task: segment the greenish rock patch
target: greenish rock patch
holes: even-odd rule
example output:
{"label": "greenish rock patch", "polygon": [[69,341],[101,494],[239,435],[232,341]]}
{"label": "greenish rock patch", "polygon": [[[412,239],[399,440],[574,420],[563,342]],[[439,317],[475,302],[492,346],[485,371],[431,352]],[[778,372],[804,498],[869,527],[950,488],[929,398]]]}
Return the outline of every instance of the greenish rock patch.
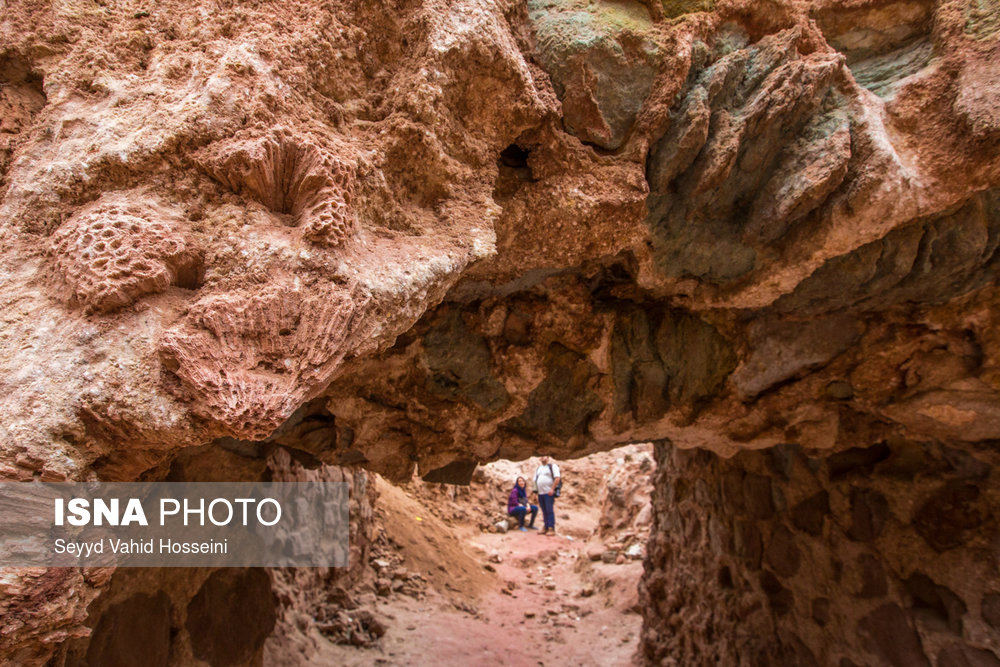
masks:
{"label": "greenish rock patch", "polygon": [[495,412],[505,408],[509,401],[509,394],[492,372],[492,356],[485,338],[469,329],[463,320],[459,310],[451,309],[432,325],[423,340],[424,357],[428,372],[426,386],[431,393],[445,400],[464,399],[490,412]]}
{"label": "greenish rock patch", "polygon": [[620,147],[626,138],[643,103],[649,94],[657,71],[659,47],[647,34],[653,27],[647,9],[637,2],[606,2],[589,4],[532,0],[529,4],[529,16],[536,35],[536,58],[551,77],[556,91],[563,105],[564,122],[567,129],[582,140],[610,150]]}
{"label": "greenish rock patch", "polygon": [[590,420],[604,409],[604,403],[589,386],[590,378],[598,374],[598,369],[585,357],[558,344],[553,344],[548,353],[545,379],[529,394],[527,407],[522,414],[505,422],[503,426],[511,430],[527,435],[550,434],[564,441],[574,436],[586,433]]}
{"label": "greenish rock patch", "polygon": [[850,68],[858,84],[870,90],[884,99],[890,98],[902,85],[905,80],[921,71],[930,63],[933,53],[932,43],[928,37],[923,37],[891,51],[850,64]]}
{"label": "greenish rock patch", "polygon": [[779,299],[775,308],[782,313],[814,313],[858,305],[866,309],[880,309],[903,302],[940,303],[997,279],[1000,263],[1000,192],[993,190],[977,195],[955,210],[944,215],[918,221],[892,231],[883,238],[865,245],[850,253],[830,259],[799,285],[794,292]]}
{"label": "greenish rock patch", "polygon": [[965,33],[979,40],[994,38],[1000,30],[1000,0],[969,0],[965,13],[966,18]]}
{"label": "greenish rock patch", "polygon": [[737,358],[728,341],[712,326],[695,315],[678,310],[669,310],[665,314],[657,333],[656,346],[665,371],[670,378],[669,394],[672,400],[681,403],[694,403],[714,396],[736,366]]}
{"label": "greenish rock patch", "polygon": [[850,121],[834,85],[840,65],[837,57],[815,54],[807,58],[799,53],[800,31],[793,29],[771,35],[748,47],[745,35],[733,30],[719,36],[715,45],[696,44],[692,50],[692,69],[686,87],[671,112],[671,125],[651,149],[645,169],[650,188],[647,223],[650,227],[657,269],[669,277],[691,276],[717,284],[731,284],[755,269],[760,251],[818,208],[844,179],[850,157]]}
{"label": "greenish rock patch", "polygon": [[638,423],[659,419],[674,405],[690,405],[715,395],[737,364],[737,357],[726,339],[709,324],[692,314],[672,309],[661,310],[633,307],[622,312],[616,320],[611,342],[612,374],[614,385],[614,410],[619,414],[630,413]]}
{"label": "greenish rock patch", "polygon": [[614,386],[614,409],[617,414],[631,413],[634,419],[640,422],[651,421],[663,416],[670,407],[668,388],[669,380],[655,346],[655,330],[651,327],[646,309],[635,307],[622,312],[616,320],[611,340],[612,374]]}

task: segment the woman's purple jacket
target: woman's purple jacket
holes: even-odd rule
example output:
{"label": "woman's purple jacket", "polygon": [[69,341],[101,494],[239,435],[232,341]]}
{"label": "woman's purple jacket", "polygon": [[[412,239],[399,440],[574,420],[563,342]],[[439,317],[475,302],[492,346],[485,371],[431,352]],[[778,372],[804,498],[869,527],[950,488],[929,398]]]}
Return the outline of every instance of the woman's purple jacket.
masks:
{"label": "woman's purple jacket", "polygon": [[517,485],[511,490],[508,501],[508,514],[512,513],[515,508],[523,504],[527,504],[526,500],[522,503],[520,499],[522,498],[526,498],[526,492],[518,492],[521,491]]}

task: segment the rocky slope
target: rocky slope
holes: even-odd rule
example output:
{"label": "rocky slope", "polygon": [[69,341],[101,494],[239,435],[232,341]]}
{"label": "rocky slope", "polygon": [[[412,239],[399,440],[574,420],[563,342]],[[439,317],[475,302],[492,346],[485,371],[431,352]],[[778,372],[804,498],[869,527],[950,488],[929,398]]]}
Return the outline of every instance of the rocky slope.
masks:
{"label": "rocky slope", "polygon": [[[478,461],[538,454],[579,455],[631,442],[658,441],[661,467],[654,534],[662,541],[647,560],[646,656],[690,664],[738,654],[785,660],[842,660],[896,664],[995,664],[1000,654],[993,597],[999,594],[993,457],[1000,437],[1000,349],[996,272],[1000,231],[998,11],[996,0],[565,0],[231,3],[169,0],[155,4],[5,1],[0,24],[0,479],[200,479],[195,452],[240,451],[260,465],[279,448],[292,448],[309,465],[363,466],[394,478],[466,482]],[[86,605],[116,577],[106,572],[5,572],[2,654],[42,663],[85,630]],[[802,457],[767,479],[771,495],[795,504],[825,490],[831,500],[814,511],[852,526],[854,511],[887,521],[846,551],[836,530],[822,528],[809,548],[852,572],[886,572],[885,592],[860,597],[838,586],[837,569],[743,562],[740,554],[803,551],[784,504],[749,516],[724,488],[728,473],[758,478],[769,449]],[[684,523],[696,548],[684,562],[702,592],[697,614],[673,582],[676,491],[694,476],[706,486]],[[833,458],[861,449],[873,457],[863,483],[824,472]],[[927,605],[966,613],[939,637],[920,624]],[[982,599],[948,578],[957,570],[982,573]],[[752,629],[734,621],[733,589],[755,613]],[[919,483],[899,482],[880,463],[901,458]],[[897,637],[888,647],[868,634],[880,626]]]}

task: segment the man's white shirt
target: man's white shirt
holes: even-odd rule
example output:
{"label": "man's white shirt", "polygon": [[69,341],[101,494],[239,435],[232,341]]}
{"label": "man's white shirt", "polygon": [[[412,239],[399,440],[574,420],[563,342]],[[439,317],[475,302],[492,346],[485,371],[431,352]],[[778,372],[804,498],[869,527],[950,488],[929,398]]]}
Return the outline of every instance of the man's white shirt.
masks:
{"label": "man's white shirt", "polygon": [[552,463],[540,465],[537,469],[534,478],[535,486],[539,494],[547,494],[552,491],[553,487],[554,479],[561,476],[560,470],[557,464]]}

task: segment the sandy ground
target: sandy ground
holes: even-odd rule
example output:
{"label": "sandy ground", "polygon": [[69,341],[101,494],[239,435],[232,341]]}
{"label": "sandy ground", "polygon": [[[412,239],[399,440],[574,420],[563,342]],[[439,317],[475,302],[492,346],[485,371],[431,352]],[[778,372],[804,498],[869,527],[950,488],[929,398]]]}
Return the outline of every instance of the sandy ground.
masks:
{"label": "sandy ground", "polygon": [[643,566],[638,559],[615,565],[591,560],[588,552],[598,553],[604,548],[599,541],[588,541],[599,519],[596,507],[557,506],[558,536],[541,536],[537,531],[498,533],[481,532],[472,526],[439,518],[421,502],[397,488],[381,482],[379,503],[387,533],[391,535],[408,572],[418,572],[429,582],[422,600],[398,593],[376,598],[372,607],[386,622],[388,630],[376,646],[361,648],[325,643],[308,665],[595,665],[629,665],[636,649],[641,625],[636,588]]}

